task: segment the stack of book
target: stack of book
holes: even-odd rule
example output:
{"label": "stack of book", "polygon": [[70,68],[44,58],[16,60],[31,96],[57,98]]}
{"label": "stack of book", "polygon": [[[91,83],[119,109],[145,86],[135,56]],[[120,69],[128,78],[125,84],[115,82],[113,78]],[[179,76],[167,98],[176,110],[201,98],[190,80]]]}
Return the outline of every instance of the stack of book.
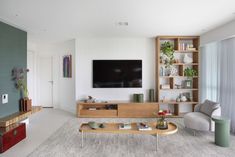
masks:
{"label": "stack of book", "polygon": [[146,124],[144,123],[137,123],[137,127],[139,131],[148,131],[152,130],[152,128]]}

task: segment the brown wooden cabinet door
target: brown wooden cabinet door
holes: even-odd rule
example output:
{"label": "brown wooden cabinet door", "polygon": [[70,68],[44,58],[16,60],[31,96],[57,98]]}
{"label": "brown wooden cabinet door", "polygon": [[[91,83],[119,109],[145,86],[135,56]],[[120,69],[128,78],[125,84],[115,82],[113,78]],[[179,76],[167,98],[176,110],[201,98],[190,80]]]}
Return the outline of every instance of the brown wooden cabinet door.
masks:
{"label": "brown wooden cabinet door", "polygon": [[133,104],[129,103],[130,104],[122,104],[118,105],[118,117],[134,117],[132,118],[139,117],[157,117],[154,114],[155,111],[156,113],[159,109],[159,105],[154,103],[150,104],[146,103],[137,103]]}

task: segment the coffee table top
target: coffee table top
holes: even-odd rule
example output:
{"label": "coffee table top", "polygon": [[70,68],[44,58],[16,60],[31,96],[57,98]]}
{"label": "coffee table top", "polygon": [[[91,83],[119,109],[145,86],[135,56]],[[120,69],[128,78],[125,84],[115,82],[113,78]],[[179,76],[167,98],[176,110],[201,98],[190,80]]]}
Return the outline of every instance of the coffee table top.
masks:
{"label": "coffee table top", "polygon": [[103,123],[105,126],[105,128],[101,128],[93,129],[89,127],[88,123],[85,123],[81,124],[79,131],[82,132],[99,133],[110,133],[119,134],[123,133],[132,134],[148,134],[157,135],[155,134],[162,135],[167,135],[176,133],[178,130],[178,129],[177,125],[171,122],[168,122],[168,129],[164,130],[157,129],[156,126],[157,123],[155,122],[151,122],[146,124],[152,128],[152,130],[144,131],[140,131],[138,130],[137,123],[131,123],[131,129],[119,129],[119,125],[123,123]]}

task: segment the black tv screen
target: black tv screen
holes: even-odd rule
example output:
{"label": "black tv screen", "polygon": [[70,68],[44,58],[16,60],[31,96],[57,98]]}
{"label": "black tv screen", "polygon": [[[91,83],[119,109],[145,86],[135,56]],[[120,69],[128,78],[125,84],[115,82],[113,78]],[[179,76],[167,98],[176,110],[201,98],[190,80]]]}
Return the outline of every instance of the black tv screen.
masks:
{"label": "black tv screen", "polygon": [[93,88],[138,88],[142,87],[142,60],[93,60]]}

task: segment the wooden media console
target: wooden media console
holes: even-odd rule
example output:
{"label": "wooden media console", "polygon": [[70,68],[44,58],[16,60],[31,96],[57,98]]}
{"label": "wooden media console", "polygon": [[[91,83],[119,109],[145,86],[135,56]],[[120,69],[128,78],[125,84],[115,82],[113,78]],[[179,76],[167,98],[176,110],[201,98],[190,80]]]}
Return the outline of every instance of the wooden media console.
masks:
{"label": "wooden media console", "polygon": [[159,104],[156,102],[148,102],[140,103],[130,102],[114,101],[110,102],[102,103],[92,103],[78,102],[77,107],[77,117],[94,117],[99,118],[103,117],[130,118],[146,117],[147,118],[155,117],[157,116],[153,114],[159,110]]}

